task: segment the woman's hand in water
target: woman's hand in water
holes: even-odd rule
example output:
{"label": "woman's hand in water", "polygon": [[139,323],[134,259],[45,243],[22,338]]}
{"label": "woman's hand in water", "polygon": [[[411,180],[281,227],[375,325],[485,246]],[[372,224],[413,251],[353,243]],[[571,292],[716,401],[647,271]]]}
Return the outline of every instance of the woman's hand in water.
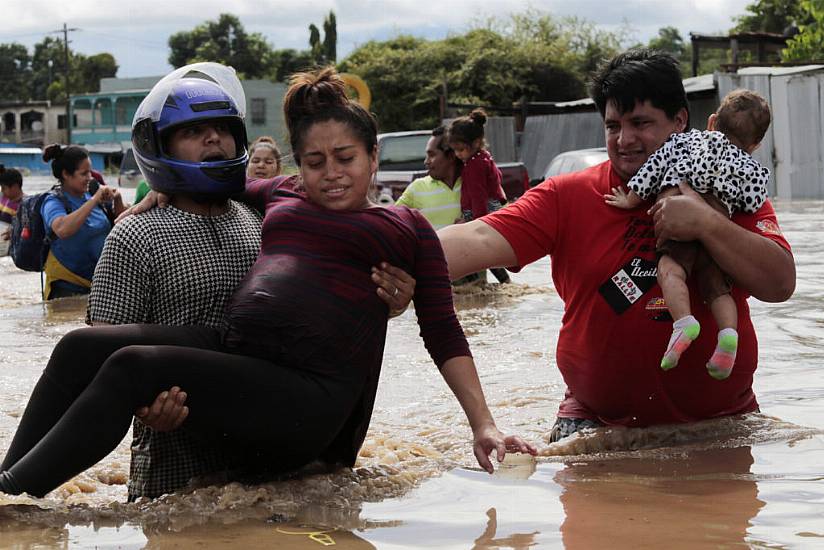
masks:
{"label": "woman's hand in water", "polygon": [[537,455],[537,449],[518,436],[506,436],[493,425],[487,425],[475,431],[474,436],[473,448],[475,456],[480,466],[489,473],[493,473],[494,467],[489,457],[494,451],[498,462],[502,462],[507,452],[514,453],[526,453],[532,455]]}
{"label": "woman's hand in water", "polygon": [[145,197],[138,203],[126,209],[115,219],[115,223],[118,223],[127,217],[145,212],[155,207],[165,208],[170,202],[170,196],[165,194],[153,191],[149,191]]}
{"label": "woman's hand in water", "polygon": [[189,409],[185,405],[187,394],[174,385],[168,392],[161,392],[151,406],[143,406],[135,412],[135,416],[152,429],[159,432],[171,431],[177,429],[185,420],[188,415]]}
{"label": "woman's hand in water", "polygon": [[389,306],[390,312],[390,317],[394,317],[403,313],[406,309],[413,298],[416,284],[416,280],[406,272],[385,262],[381,262],[380,267],[372,267],[372,279],[378,287],[376,291],[379,297]]}

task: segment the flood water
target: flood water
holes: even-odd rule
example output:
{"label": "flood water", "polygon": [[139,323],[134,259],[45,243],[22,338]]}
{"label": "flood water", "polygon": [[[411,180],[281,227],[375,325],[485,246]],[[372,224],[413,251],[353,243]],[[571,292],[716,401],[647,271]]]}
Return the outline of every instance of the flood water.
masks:
{"label": "flood water", "polygon": [[[550,446],[545,442],[565,387],[554,363],[554,349],[563,306],[551,286],[548,260],[542,260],[513,276],[514,284],[502,291],[458,294],[456,301],[493,414],[502,429],[519,432],[542,449],[539,458],[513,456],[491,476],[478,470],[470,450],[471,433],[460,409],[423,348],[412,310],[390,322],[382,377],[370,431],[355,469],[254,486],[234,484],[202,487],[152,501],[125,504],[129,457],[128,439],[98,465],[42,499],[0,496],[0,548],[319,548],[502,548],[824,548],[824,279],[824,202],[777,203],[779,218],[799,264],[796,296],[784,304],[750,303],[759,337],[761,359],[755,382],[762,413],[690,425],[639,430],[603,429]],[[65,332],[82,325],[85,303],[81,298],[41,304],[39,275],[17,271],[7,257],[0,259],[0,453],[5,451],[33,386],[55,343]]]}

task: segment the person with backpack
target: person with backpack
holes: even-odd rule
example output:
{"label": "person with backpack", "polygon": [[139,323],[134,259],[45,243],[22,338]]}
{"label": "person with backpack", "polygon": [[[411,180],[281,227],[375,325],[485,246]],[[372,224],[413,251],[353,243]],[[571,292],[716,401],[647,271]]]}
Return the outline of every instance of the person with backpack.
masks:
{"label": "person with backpack", "polygon": [[44,199],[40,210],[46,234],[50,236],[51,245],[43,267],[46,277],[43,297],[47,300],[56,298],[89,293],[93,272],[102,251],[105,239],[112,227],[110,218],[122,212],[125,208],[119,191],[107,186],[100,186],[92,195],[88,192],[92,174],[91,162],[87,151],[80,146],[52,144],[44,149],[43,160],[51,163],[52,173],[59,182]]}

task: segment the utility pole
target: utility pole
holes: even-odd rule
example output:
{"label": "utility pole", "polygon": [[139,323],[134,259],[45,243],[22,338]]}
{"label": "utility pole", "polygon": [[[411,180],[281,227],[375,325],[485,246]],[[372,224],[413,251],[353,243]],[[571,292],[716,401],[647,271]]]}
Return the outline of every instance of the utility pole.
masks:
{"label": "utility pole", "polygon": [[68,32],[72,32],[80,30],[79,28],[67,28],[67,24],[65,22],[62,29],[50,32],[55,33],[63,33],[64,51],[64,84],[66,99],[66,121],[67,145],[71,144],[71,126],[72,126],[69,81],[69,65]]}

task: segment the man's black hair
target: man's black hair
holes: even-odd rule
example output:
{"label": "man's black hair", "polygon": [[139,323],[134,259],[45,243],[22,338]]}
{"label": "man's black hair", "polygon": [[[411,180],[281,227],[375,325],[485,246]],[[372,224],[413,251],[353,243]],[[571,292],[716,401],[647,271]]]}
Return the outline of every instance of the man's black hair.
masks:
{"label": "man's black hair", "polygon": [[668,118],[673,119],[681,108],[686,108],[688,117],[686,128],[689,128],[689,106],[683,84],[678,61],[670,54],[658,51],[645,49],[631,49],[614,57],[602,64],[592,77],[589,89],[590,94],[603,118],[608,102],[613,101],[621,114],[632,111],[637,103],[649,100],[653,106],[664,111]]}
{"label": "man's black hair", "polygon": [[456,156],[454,156],[454,152],[447,141],[447,127],[440,125],[432,130],[431,136],[438,138],[437,144],[437,148],[446,155],[452,154],[455,165],[458,174],[459,176],[463,166],[463,162]]}
{"label": "man's black hair", "polygon": [[[431,135],[435,137],[443,138],[446,134],[446,126],[440,125],[432,130]],[[445,153],[452,151],[445,139],[440,139],[438,143],[438,148]]]}

